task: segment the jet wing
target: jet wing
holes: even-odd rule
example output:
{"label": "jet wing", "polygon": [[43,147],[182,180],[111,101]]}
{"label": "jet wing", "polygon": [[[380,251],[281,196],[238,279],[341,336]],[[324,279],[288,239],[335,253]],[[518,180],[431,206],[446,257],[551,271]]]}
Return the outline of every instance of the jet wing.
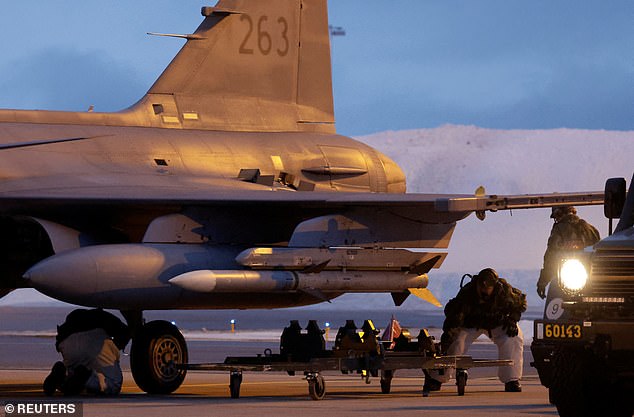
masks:
{"label": "jet wing", "polygon": [[[40,289],[52,282],[49,291],[68,291],[77,286],[72,282],[60,290],[60,276],[68,277],[78,264],[111,265],[98,270],[117,271],[120,277],[101,277],[85,271],[96,283],[108,283],[115,292],[130,285],[125,270],[114,268],[132,255],[131,265],[167,265],[161,280],[150,274],[146,285],[166,292],[165,305],[151,297],[147,308],[170,307],[181,288],[190,299],[186,305],[219,305],[223,300],[243,306],[257,306],[243,292],[256,291],[251,286],[233,290],[228,283],[265,282],[270,278],[277,289],[280,269],[284,271],[283,282],[300,277],[303,283],[298,297],[310,297],[311,302],[327,300],[342,292],[365,290],[391,292],[398,305],[411,293],[438,306],[438,300],[426,290],[427,272],[441,265],[457,222],[474,212],[573,204],[578,205],[601,204],[604,193],[565,193],[536,195],[474,196],[455,194],[402,194],[293,191],[281,186],[267,186],[227,178],[139,177],[134,178],[111,176],[106,184],[91,183],[90,178],[50,178],[33,181],[37,188],[29,187],[28,180],[3,182],[0,194],[0,211],[32,218],[46,230],[51,242],[56,254],[39,264],[45,271],[38,275],[31,268],[30,283],[39,282]],[[98,226],[127,233],[121,240],[106,239],[100,242]],[[180,276],[167,267],[180,265],[183,259],[200,263],[189,265]],[[216,285],[239,294],[233,299],[216,294]],[[270,301],[266,306],[299,303],[286,295],[284,299]],[[408,252],[399,258],[395,248],[422,248],[423,252]],[[51,221],[83,233],[51,227]],[[105,299],[93,303],[117,308],[125,304],[106,304]],[[91,243],[84,247],[82,235],[90,233]],[[209,268],[209,258],[223,266]],[[157,250],[166,252],[150,263]],[[236,258],[236,248],[249,248]],[[196,304],[201,297],[211,297],[202,304]],[[68,295],[50,292],[62,300]],[[67,243],[71,237],[77,244],[69,247]],[[178,245],[151,246],[165,243],[182,243]],[[324,282],[338,284],[334,287],[324,287]],[[211,245],[184,245],[205,242]],[[336,248],[351,248],[339,253]],[[177,281],[163,282],[176,277]],[[349,267],[352,275],[345,274]]]}
{"label": "jet wing", "polygon": [[603,203],[604,191],[508,195],[432,194],[416,193],[321,192],[299,191],[283,186],[266,186],[232,178],[206,178],[175,176],[136,176],[111,174],[107,176],[97,176],[30,178],[15,180],[3,180],[0,187],[1,211],[18,211],[45,205],[77,205],[94,204],[102,206],[159,205],[184,207],[189,206],[205,207],[256,204],[332,208],[351,207],[404,208],[421,208],[427,215],[436,214],[432,222],[454,221],[474,212],[551,207],[565,205],[598,205]]}
{"label": "jet wing", "polygon": [[[575,205],[602,204],[604,192],[543,194],[537,195],[485,195],[405,193],[323,192],[297,191],[281,185],[267,186],[233,178],[209,178],[162,175],[110,175],[58,176],[2,181],[0,191],[0,214],[42,218],[78,229],[95,229],[96,225],[106,230],[126,230],[125,241],[140,241],[156,219],[177,213],[183,214],[201,225],[200,234],[216,243],[245,244],[283,244],[300,235],[295,241],[297,245],[318,246],[326,244],[322,236],[331,236],[327,243],[333,246],[355,243],[363,246],[427,248],[447,248],[456,223],[475,211],[481,219],[485,211]],[[334,225],[341,233],[335,236],[328,232]],[[297,231],[302,223],[302,234]]]}

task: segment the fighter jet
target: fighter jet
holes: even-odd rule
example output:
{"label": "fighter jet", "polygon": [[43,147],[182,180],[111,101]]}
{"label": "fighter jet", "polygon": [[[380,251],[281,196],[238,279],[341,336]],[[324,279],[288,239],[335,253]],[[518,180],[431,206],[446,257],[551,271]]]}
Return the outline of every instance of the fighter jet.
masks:
{"label": "fighter jet", "polygon": [[603,192],[507,196],[406,194],[405,176],[396,163],[372,147],[335,133],[326,0],[220,0],[215,7],[202,7],[203,22],[193,34],[162,34],[186,40],[184,46],[143,98],[123,111],[111,113],[14,110],[0,110],[0,284],[3,295],[16,288],[32,287],[51,297],[78,305],[120,310],[133,330],[131,366],[136,384],[149,393],[170,393],[179,387],[186,373],[178,364],[187,362],[187,346],[177,327],[164,321],[143,322],[144,310],[176,309],[279,308],[323,302],[348,292],[391,292],[397,305],[413,292],[434,303],[433,295],[425,291],[430,270],[441,266],[456,222],[471,214],[504,209],[603,203]]}

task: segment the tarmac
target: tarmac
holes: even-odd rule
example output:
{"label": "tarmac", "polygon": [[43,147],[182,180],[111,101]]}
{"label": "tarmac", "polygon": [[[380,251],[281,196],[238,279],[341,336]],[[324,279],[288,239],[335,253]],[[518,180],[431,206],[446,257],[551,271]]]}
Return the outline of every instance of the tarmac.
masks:
{"label": "tarmac", "polygon": [[[13,417],[19,414],[5,412],[4,405],[18,402],[73,403],[82,405],[84,416],[164,416],[177,417],[200,416],[255,416],[259,417],[298,416],[406,416],[410,415],[439,416],[558,416],[555,407],[549,404],[547,390],[541,386],[534,369],[527,364],[532,360],[529,349],[525,349],[525,375],[522,381],[523,393],[506,393],[496,376],[496,370],[491,368],[473,370],[470,374],[465,396],[458,396],[454,383],[445,384],[439,392],[434,392],[428,397],[422,397],[422,372],[414,370],[399,371],[393,379],[391,394],[381,394],[378,377],[367,384],[357,375],[343,375],[339,373],[325,373],[326,397],[318,402],[309,397],[306,383],[301,374],[293,377],[279,373],[244,373],[240,399],[229,398],[229,373],[189,372],[182,386],[174,394],[161,396],[145,394],[137,388],[130,373],[127,357],[121,358],[124,369],[124,384],[121,395],[112,398],[84,395],[77,397],[45,397],[42,392],[42,383],[54,361],[59,359],[50,337],[0,336],[0,398],[4,415]],[[267,342],[237,341],[233,343],[203,340],[199,341],[188,341],[191,361],[220,361],[224,356],[250,354],[275,345]],[[472,346],[471,355],[480,358],[491,358],[496,356],[495,346],[489,343],[479,343]],[[19,362],[10,360],[19,357]]]}
{"label": "tarmac", "polygon": [[[454,383],[445,384],[441,391],[432,393],[429,397],[422,397],[423,372],[417,370],[397,371],[390,394],[381,394],[379,378],[373,378],[368,385],[357,375],[345,375],[335,372],[324,373],[327,394],[323,400],[313,401],[308,394],[308,385],[301,374],[291,377],[283,373],[244,372],[240,399],[231,399],[229,392],[229,376],[227,372],[189,372],[182,386],[173,394],[164,396],[148,395],[138,389],[129,371],[129,357],[123,354],[121,361],[124,372],[124,384],[121,395],[112,398],[84,395],[72,398],[60,396],[44,397],[41,384],[55,361],[61,359],[54,347],[55,325],[61,323],[71,308],[37,308],[3,307],[0,312],[0,416],[18,417],[18,413],[5,414],[4,405],[25,402],[82,404],[83,416],[164,416],[177,417],[200,416],[251,416],[264,417],[297,416],[305,417],[358,416],[488,416],[557,416],[556,408],[549,404],[547,390],[540,385],[535,369],[529,365],[532,360],[529,347],[525,346],[523,389],[522,393],[506,393],[496,376],[496,368],[471,369],[465,395],[459,397]],[[274,352],[279,349],[279,333],[291,316],[304,323],[309,319],[342,324],[344,319],[353,318],[360,324],[364,318],[371,317],[378,323],[385,324],[393,312],[382,312],[282,311],[273,310],[264,315],[260,312],[215,311],[211,313],[173,311],[151,319],[175,320],[184,331],[191,363],[222,362],[226,356],[253,356],[270,347]],[[443,318],[441,312],[436,315],[399,312],[399,319],[416,335],[415,323],[423,321],[437,334]],[[486,342],[473,344],[469,352],[474,358],[493,359],[497,357],[495,345]],[[237,318],[242,328],[234,333],[225,330],[230,318]],[[331,346],[334,335],[333,329],[328,339]],[[148,316],[160,314],[149,311]]]}
{"label": "tarmac", "polygon": [[173,394],[164,396],[146,395],[137,388],[128,372],[124,375],[125,382],[121,395],[113,398],[86,396],[72,398],[59,396],[43,397],[41,389],[41,383],[48,371],[38,370],[12,370],[2,372],[2,382],[0,386],[0,400],[3,404],[19,401],[69,402],[82,403],[84,416],[160,416],[181,417],[209,415],[214,416],[241,416],[276,417],[284,415],[305,417],[330,415],[335,416],[405,416],[415,414],[433,416],[557,416],[556,409],[548,403],[548,395],[535,376],[529,376],[522,381],[523,393],[506,393],[497,378],[470,378],[464,397],[457,396],[455,385],[447,384],[438,392],[431,393],[430,397],[421,397],[421,379],[416,377],[394,377],[391,394],[381,394],[379,385],[376,379],[368,385],[354,377],[331,374],[325,375],[327,393],[324,399],[315,402],[308,396],[307,385],[301,376],[291,377],[280,374],[266,374],[244,373],[240,399],[229,399],[228,376],[223,374],[189,373],[182,387]]}

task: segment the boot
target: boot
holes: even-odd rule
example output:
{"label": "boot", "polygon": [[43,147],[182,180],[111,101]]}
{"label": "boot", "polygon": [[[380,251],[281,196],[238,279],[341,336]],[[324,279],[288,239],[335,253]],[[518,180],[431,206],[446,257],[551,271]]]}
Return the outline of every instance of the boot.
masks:
{"label": "boot", "polygon": [[57,390],[61,388],[65,380],[66,376],[66,368],[62,362],[59,361],[54,364],[50,373],[44,381],[43,386],[43,390],[46,396],[53,396]]}
{"label": "boot", "polygon": [[424,370],[424,376],[425,374],[423,389],[423,396],[428,396],[430,391],[438,391],[441,389],[442,383],[439,381],[433,378],[427,371],[428,370]]}
{"label": "boot", "polygon": [[68,377],[64,383],[61,389],[65,396],[69,396],[78,395],[85,389],[85,384],[90,376],[92,375],[92,371],[84,366],[80,365],[73,369],[71,374]]}
{"label": "boot", "polygon": [[505,384],[505,392],[522,392],[522,388],[520,383],[518,380],[514,380],[506,383]]}

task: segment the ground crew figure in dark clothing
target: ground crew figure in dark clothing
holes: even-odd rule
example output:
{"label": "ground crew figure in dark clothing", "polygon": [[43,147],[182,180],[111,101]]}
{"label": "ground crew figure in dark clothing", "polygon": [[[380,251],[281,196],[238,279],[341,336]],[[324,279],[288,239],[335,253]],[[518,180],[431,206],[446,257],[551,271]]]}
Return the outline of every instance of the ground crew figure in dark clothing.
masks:
{"label": "ground crew figure in dark clothing", "polygon": [[[600,235],[596,228],[584,220],[578,217],[576,209],[572,206],[563,206],[559,207],[553,207],[551,217],[554,222],[548,242],[543,264],[537,284],[537,293],[542,299],[547,298],[544,313],[544,318],[554,320],[561,318],[563,313],[562,304],[562,292],[557,282],[558,270],[562,258],[567,252],[581,249],[594,244],[600,240]],[[549,284],[548,293],[546,298],[546,289]]]}
{"label": "ground crew figure in dark clothing", "polygon": [[[499,378],[505,385],[505,392],[521,392],[520,380],[522,376],[523,362],[523,335],[518,325],[521,315],[527,308],[526,295],[498,276],[497,272],[491,268],[486,268],[473,277],[471,281],[462,287],[456,297],[450,300],[445,307],[445,318],[441,340],[442,350],[448,355],[464,355],[470,346],[480,335],[485,334],[497,345],[500,359],[513,359],[513,366],[500,366],[498,373]],[[446,382],[454,375],[446,371],[442,375],[437,371],[430,371],[426,374],[424,391],[438,391],[442,382]]]}
{"label": "ground crew figure in dark clothing", "polygon": [[123,376],[119,362],[120,355],[119,351],[124,349],[130,339],[130,333],[128,327],[114,315],[99,309],[90,310],[78,309],[70,313],[66,318],[65,322],[57,328],[56,348],[62,355],[63,361],[56,362],[49,376],[45,379],[43,387],[45,394],[53,395],[58,389],[66,395],[77,395],[85,390],[90,393],[109,395],[115,395],[119,393],[122,385]]}

